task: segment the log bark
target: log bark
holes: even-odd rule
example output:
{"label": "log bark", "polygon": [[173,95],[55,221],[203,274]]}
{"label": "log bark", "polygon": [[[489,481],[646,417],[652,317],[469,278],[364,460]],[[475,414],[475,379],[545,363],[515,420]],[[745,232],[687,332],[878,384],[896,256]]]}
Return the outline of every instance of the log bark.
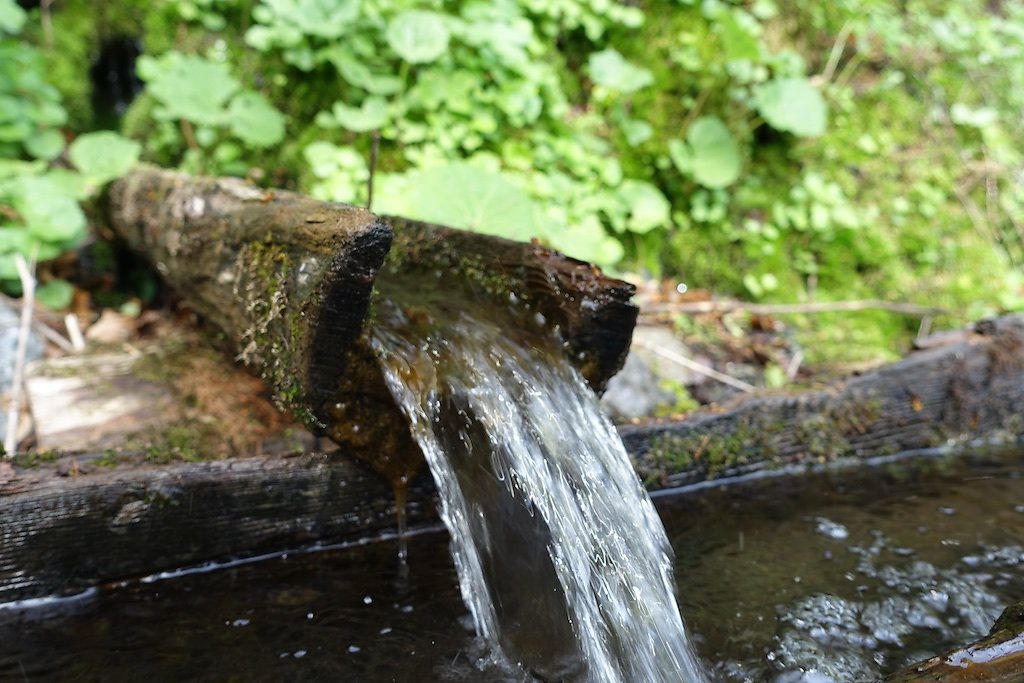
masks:
{"label": "log bark", "polygon": [[559,327],[574,362],[597,391],[623,364],[637,315],[632,285],[604,276],[597,268],[532,243],[522,243],[394,217],[382,219],[354,206],[322,202],[289,192],[260,190],[234,179],[194,178],[163,170],[139,169],[113,184],[106,197],[104,214],[111,229],[144,255],[203,317],[226,332],[244,360],[275,388],[281,404],[384,473],[396,487],[414,478],[424,461],[409,436],[406,422],[389,394],[365,333],[375,287],[410,290],[439,281],[450,297],[490,298],[496,307],[516,306]]}
{"label": "log bark", "polygon": [[1018,683],[1024,679],[1024,602],[1009,606],[997,620],[988,634],[975,642],[905,668],[885,678],[883,683],[970,683],[974,682],[999,683]]}

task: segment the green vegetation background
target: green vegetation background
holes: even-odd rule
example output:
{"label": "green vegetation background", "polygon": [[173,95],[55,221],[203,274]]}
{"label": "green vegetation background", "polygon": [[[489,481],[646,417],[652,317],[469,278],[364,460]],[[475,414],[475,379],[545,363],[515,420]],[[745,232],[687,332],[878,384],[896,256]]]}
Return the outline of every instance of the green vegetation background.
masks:
{"label": "green vegetation background", "polygon": [[[1024,5],[1010,2],[841,0],[837,2],[636,0],[162,0],[113,3],[61,0],[26,13],[11,0],[0,0],[0,282],[16,292],[15,253],[51,258],[86,239],[84,215],[74,206],[140,159],[198,173],[238,175],[334,200],[366,203],[372,140],[379,139],[373,209],[523,239],[537,238],[571,255],[617,270],[685,281],[688,286],[757,301],[803,302],[875,298],[943,307],[950,325],[1024,306],[1024,134]],[[919,321],[878,311],[794,319],[814,360],[886,358],[903,352]],[[137,39],[144,50],[136,69],[146,87],[121,119],[113,120],[94,109],[88,73],[104,42],[125,36]],[[53,306],[70,296],[70,288],[53,282]],[[87,132],[117,126],[121,134]]]}

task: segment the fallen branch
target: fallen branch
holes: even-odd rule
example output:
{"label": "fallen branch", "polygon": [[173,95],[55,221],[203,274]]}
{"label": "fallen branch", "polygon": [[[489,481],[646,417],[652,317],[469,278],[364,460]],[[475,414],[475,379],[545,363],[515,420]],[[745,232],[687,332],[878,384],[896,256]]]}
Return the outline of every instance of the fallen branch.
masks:
{"label": "fallen branch", "polygon": [[745,392],[752,392],[757,389],[752,385],[720,372],[706,365],[677,353],[643,341],[635,338],[633,344],[646,349],[659,356],[693,371]]}
{"label": "fallen branch", "polygon": [[909,303],[893,302],[878,300],[863,300],[786,304],[757,304],[731,300],[725,301],[716,301],[669,303],[650,304],[642,307],[641,314],[670,313],[698,314],[703,313],[723,313],[743,311],[758,315],[808,314],[870,310],[881,310],[908,315],[921,316],[944,314],[947,310],[937,307],[927,307]]}

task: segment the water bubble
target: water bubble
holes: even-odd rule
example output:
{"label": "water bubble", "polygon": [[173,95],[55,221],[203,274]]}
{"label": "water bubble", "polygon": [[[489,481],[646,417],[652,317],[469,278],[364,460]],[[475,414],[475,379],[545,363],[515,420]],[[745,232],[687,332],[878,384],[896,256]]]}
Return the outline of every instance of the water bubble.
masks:
{"label": "water bubble", "polygon": [[942,514],[951,516],[956,514],[956,508],[949,506],[942,506],[937,509]]}
{"label": "water bubble", "polygon": [[681,282],[676,285],[676,291],[680,294],[684,294],[688,291],[688,287],[686,283]]}
{"label": "water bubble", "polygon": [[250,619],[240,618],[234,620],[230,622],[230,625],[234,627],[242,627],[246,626],[250,624]]}
{"label": "water bubble", "polygon": [[393,629],[392,628],[392,627],[387,626],[382,628],[378,631],[379,635],[387,635],[391,633]]}
{"label": "water bubble", "polygon": [[816,531],[825,536],[837,540],[844,540],[849,537],[849,532],[845,526],[841,524],[828,519],[824,517],[816,517],[817,523]]}
{"label": "water bubble", "polygon": [[296,658],[300,658],[304,657],[307,653],[307,651],[303,650],[298,650],[294,652],[293,656]]}
{"label": "water bubble", "polygon": [[368,605],[372,604],[373,600],[371,596],[367,595],[368,596],[364,596],[362,600],[364,604]]}
{"label": "water bubble", "polygon": [[359,653],[362,649],[358,646],[354,645],[350,645],[347,649],[348,653],[352,654]]}

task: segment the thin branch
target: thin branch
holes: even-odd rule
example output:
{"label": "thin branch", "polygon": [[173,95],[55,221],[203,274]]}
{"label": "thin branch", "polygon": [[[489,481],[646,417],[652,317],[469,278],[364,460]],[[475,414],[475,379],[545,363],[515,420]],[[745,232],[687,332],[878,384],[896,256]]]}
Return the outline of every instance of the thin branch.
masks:
{"label": "thin branch", "polygon": [[752,385],[720,372],[706,365],[671,351],[635,338],[633,344],[646,349],[659,356],[693,371],[745,392],[752,392],[757,389]]}
{"label": "thin branch", "polygon": [[41,20],[44,36],[44,42],[45,46],[48,50],[53,48],[54,42],[54,38],[51,11],[51,6],[54,0],[41,0],[40,5],[40,12]]}
{"label": "thin branch", "polygon": [[374,181],[378,157],[380,138],[380,133],[379,129],[375,129],[372,134],[370,154],[368,186],[368,194],[366,207],[367,211],[372,210],[373,197],[374,193]]}
{"label": "thin branch", "polygon": [[905,303],[876,300],[855,300],[851,301],[823,302],[790,304],[757,304],[738,301],[717,301],[653,304],[642,307],[642,313],[686,313],[691,314],[744,311],[757,315],[808,314],[870,310],[883,310],[896,313],[917,316],[933,315],[946,313],[945,309]]}
{"label": "thin branch", "polygon": [[821,75],[823,83],[830,81],[834,75],[837,67],[844,51],[853,27],[851,22],[847,20],[842,27],[833,46],[827,63]]}
{"label": "thin branch", "polygon": [[35,287],[36,282],[33,274],[34,266],[34,257],[31,267],[20,253],[15,255],[15,262],[23,290],[23,299],[18,340],[7,419],[7,428],[4,441],[4,452],[8,458],[14,456],[17,446],[17,438],[23,377],[33,310]]}

